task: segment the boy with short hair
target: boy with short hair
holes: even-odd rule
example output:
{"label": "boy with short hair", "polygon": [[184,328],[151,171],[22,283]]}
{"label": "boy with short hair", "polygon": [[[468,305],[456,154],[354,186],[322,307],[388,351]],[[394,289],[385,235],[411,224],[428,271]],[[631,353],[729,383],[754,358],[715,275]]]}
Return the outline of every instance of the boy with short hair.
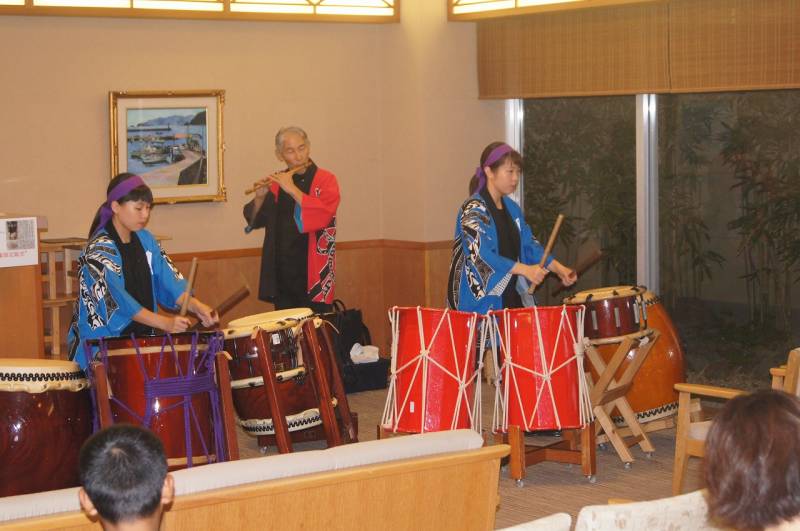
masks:
{"label": "boy with short hair", "polygon": [[90,516],[99,518],[104,530],[159,530],[163,508],[171,503],[174,497],[174,484],[172,476],[167,473],[167,463],[162,443],[152,432],[137,426],[118,424],[102,430],[88,439],[81,449],[79,461],[80,478],[82,487],[79,491],[79,498],[82,508]]}

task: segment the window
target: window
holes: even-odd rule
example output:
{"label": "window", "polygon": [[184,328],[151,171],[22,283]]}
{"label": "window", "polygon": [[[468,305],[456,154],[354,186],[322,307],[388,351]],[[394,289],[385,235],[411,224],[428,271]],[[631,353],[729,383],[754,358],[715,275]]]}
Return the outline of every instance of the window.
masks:
{"label": "window", "polygon": [[[589,271],[581,284],[585,286],[605,286],[636,283],[636,121],[635,96],[614,96],[606,97],[526,100],[524,104],[524,134],[523,145],[524,167],[523,205],[527,219],[538,239],[544,244],[559,212],[566,216],[553,252],[563,264],[572,264],[597,249],[603,249],[605,258],[599,266]],[[544,295],[546,304],[557,304],[563,296],[551,297],[548,290]],[[557,284],[551,281],[550,288]]]}

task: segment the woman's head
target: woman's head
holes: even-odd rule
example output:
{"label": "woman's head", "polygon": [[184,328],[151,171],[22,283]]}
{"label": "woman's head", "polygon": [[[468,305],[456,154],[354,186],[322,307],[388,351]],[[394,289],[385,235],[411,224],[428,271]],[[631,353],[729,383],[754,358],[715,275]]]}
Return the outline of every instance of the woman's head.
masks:
{"label": "woman's head", "polygon": [[480,164],[470,182],[469,195],[482,191],[484,187],[489,186],[494,188],[503,195],[513,192],[516,187],[522,165],[522,158],[519,153],[504,142],[493,142],[483,150],[480,160]]}
{"label": "woman's head", "polygon": [[143,228],[149,219],[149,213],[153,200],[152,191],[138,175],[130,173],[121,173],[114,177],[110,182],[107,188],[107,200],[99,207],[89,232],[90,239],[96,231],[104,227],[115,216],[122,222],[126,229],[133,231]]}
{"label": "woman's head", "polygon": [[762,529],[800,516],[800,399],[780,391],[761,391],[748,395],[740,396],[730,401],[715,419],[708,433],[704,463],[704,473],[709,495],[709,508],[711,515],[727,525],[739,530]]}

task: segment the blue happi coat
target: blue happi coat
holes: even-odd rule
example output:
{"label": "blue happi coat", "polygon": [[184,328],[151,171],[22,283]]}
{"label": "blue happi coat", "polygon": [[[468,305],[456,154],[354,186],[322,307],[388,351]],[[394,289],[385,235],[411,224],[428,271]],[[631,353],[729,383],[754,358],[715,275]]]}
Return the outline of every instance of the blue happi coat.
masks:
{"label": "blue happi coat", "polygon": [[[82,345],[83,340],[117,336],[132,322],[133,317],[142,309],[142,305],[126,291],[121,255],[113,239],[102,228],[89,242],[79,258],[79,290],[68,338],[69,357],[85,369],[88,364]],[[158,304],[171,309],[175,308],[178,297],[185,291],[187,283],[150,232],[144,229],[136,232],[144,249],[151,272],[154,307],[148,309],[156,313]]]}
{"label": "blue happi coat", "polygon": [[[453,249],[448,280],[448,306],[453,309],[484,314],[490,310],[502,309],[502,294],[513,277],[511,270],[515,265],[514,261],[499,254],[498,236],[495,222],[483,197],[476,193],[466,200],[458,212]],[[502,197],[503,204],[520,233],[519,261],[526,264],[538,264],[544,252],[543,248],[533,235],[518,204],[508,197]],[[520,290],[525,289],[528,283],[524,277],[520,277]],[[546,266],[552,261],[553,257],[549,255]]]}

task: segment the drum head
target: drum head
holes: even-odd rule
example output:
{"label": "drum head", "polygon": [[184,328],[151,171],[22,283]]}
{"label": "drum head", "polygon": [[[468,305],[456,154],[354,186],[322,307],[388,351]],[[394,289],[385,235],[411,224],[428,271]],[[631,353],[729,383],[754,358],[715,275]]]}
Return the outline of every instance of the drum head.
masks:
{"label": "drum head", "polygon": [[258,327],[267,332],[272,332],[294,327],[301,321],[313,315],[313,311],[308,308],[295,308],[257,314],[230,321],[228,325],[230,327],[224,330],[225,339],[248,336],[252,333],[254,328]]}
{"label": "drum head", "polygon": [[593,301],[605,300],[619,298],[629,297],[642,294],[646,291],[643,287],[637,286],[624,285],[622,286],[613,286],[581,291],[563,300],[564,304],[582,304]]}
{"label": "drum head", "polygon": [[77,391],[87,387],[88,383],[78,364],[72,361],[60,360],[48,360],[32,358],[0,358],[0,392],[18,392],[39,393],[52,390],[62,390]]}

